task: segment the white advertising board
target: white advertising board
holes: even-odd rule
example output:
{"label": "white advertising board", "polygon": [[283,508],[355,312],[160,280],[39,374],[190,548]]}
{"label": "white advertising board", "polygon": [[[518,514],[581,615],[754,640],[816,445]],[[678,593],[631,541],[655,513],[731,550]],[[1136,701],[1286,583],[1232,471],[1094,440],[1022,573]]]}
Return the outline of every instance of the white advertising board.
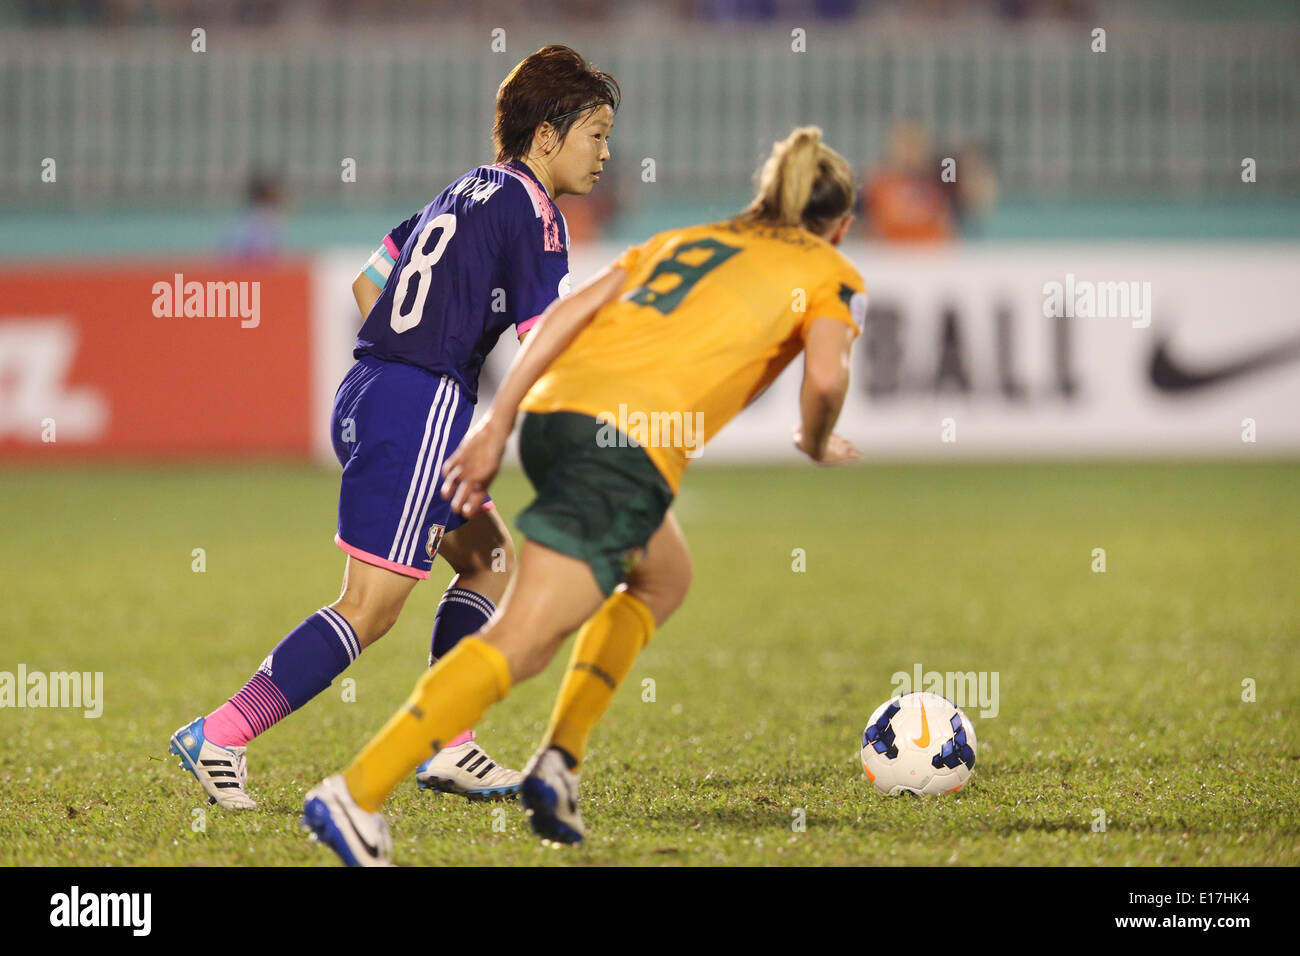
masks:
{"label": "white advertising board", "polygon": [[[1300,259],[1300,246],[1288,244],[1003,245],[991,243],[922,250],[855,244],[843,248],[865,278],[871,306],[853,357],[853,380],[838,429],[872,458],[1197,455],[1285,455],[1300,451],[1300,305],[1292,288]],[[316,304],[318,372],[323,432],[334,388],[351,360],[346,345],[359,323],[349,286],[369,250],[334,251],[319,258]],[[799,359],[704,451],[701,460],[790,458],[789,434],[796,417],[801,363]],[[575,286],[623,251],[617,243],[574,248],[570,261]],[[517,347],[507,334],[485,367],[482,397],[488,398]]]}

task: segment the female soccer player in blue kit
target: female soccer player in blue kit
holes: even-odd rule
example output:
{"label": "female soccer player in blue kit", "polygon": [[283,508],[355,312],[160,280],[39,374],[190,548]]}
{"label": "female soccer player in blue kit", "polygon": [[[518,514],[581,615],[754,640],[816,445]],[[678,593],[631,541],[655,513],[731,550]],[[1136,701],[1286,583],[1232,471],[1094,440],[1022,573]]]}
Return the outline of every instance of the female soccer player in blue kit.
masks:
{"label": "female soccer player in blue kit", "polygon": [[[354,352],[356,362],[337,390],[331,427],[335,452],[343,468],[335,542],[348,555],[340,598],[308,617],[276,646],[241,690],[216,710],[176,730],[169,748],[195,776],[212,802],[230,810],[256,807],[246,791],[246,743],[319,694],[368,646],[392,628],[415,582],[428,577],[439,550],[457,573],[438,608],[431,644],[431,661],[483,626],[504,594],[515,561],[509,533],[494,509],[462,519],[437,492],[444,461],[455,450],[471,423],[481,365],[503,331],[513,326],[520,338],[569,283],[567,226],[553,198],[590,193],[610,155],[607,142],[621,94],[617,82],[565,46],[544,47],[518,64],[498,90],[494,135],[496,162],[461,175],[428,205],[388,234],[352,287],[365,319]],[[522,776],[495,764],[466,732],[417,770],[420,786],[479,798],[513,796]],[[494,567],[494,555],[506,558],[508,574]]]}

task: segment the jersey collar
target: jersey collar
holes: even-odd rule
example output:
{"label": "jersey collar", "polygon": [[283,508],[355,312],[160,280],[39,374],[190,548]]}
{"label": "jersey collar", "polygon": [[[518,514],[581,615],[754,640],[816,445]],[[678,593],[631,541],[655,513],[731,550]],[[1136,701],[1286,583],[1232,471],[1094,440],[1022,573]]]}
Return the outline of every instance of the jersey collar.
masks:
{"label": "jersey collar", "polygon": [[554,199],[549,194],[545,186],[540,180],[530,167],[521,161],[512,160],[505,164],[505,165],[512,169],[522,173],[526,175],[536,183],[541,190],[543,196],[545,196],[554,203]]}

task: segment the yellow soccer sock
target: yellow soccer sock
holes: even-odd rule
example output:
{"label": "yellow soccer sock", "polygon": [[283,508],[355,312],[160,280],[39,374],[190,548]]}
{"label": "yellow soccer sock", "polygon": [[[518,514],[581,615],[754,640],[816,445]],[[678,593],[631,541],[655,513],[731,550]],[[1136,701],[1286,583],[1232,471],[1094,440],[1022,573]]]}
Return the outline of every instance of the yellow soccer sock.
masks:
{"label": "yellow soccer sock", "polygon": [[505,697],[511,686],[508,663],[500,651],[476,637],[466,637],[422,676],[404,707],[397,712],[344,771],[344,780],[357,803],[368,812],[378,812],[389,793],[415,767],[452,738],[475,725],[490,705]]}
{"label": "yellow soccer sock", "polygon": [[580,630],[557,700],[547,735],[547,745],[560,746],[580,764],[584,756],[589,734],[606,710],[618,687],[629,672],[636,657],[649,641],[655,629],[654,617],[646,604],[625,590],[611,596]]}

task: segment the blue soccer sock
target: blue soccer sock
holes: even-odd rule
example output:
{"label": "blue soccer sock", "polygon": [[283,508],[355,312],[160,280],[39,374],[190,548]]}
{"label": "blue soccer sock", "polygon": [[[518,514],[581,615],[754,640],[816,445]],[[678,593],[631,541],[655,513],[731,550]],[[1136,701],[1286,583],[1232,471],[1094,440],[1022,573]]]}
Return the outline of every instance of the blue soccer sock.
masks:
{"label": "blue soccer sock", "polygon": [[325,607],[306,619],[277,645],[252,677],[237,694],[205,719],[204,736],[218,746],[242,746],[308,702],[327,687],[359,655],[361,648],[355,633],[346,619],[333,608]]}
{"label": "blue soccer sock", "polygon": [[[438,608],[432,633],[429,666],[448,653],[462,638],[481,630],[495,609],[494,604],[483,595],[465,588],[451,587],[445,591]],[[456,746],[474,739],[476,733],[471,729],[446,742],[446,747]]]}
{"label": "blue soccer sock", "polygon": [[452,587],[446,590],[438,607],[431,637],[430,666],[447,653],[464,637],[481,630],[495,609],[493,602],[479,593],[464,588]]}

